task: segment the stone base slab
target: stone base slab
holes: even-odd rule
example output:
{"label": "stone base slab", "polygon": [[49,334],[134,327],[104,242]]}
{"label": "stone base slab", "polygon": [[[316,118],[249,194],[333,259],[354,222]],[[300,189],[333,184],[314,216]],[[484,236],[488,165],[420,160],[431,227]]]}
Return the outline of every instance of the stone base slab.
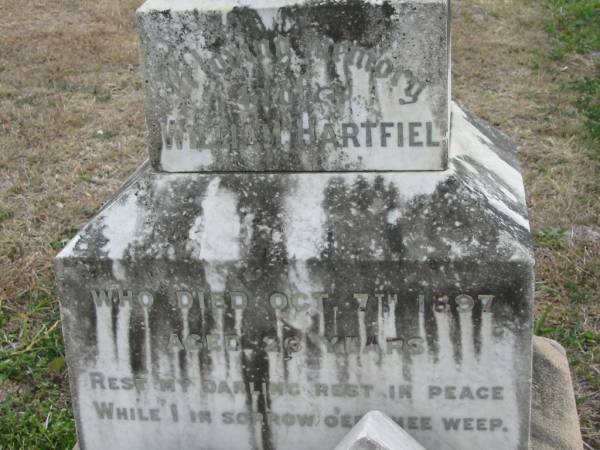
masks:
{"label": "stone base slab", "polygon": [[141,167],[98,215],[70,242],[56,259],[67,359],[80,440],[83,450],[114,448],[161,450],[165,448],[204,448],[215,450],[333,448],[364,414],[375,409],[385,411],[426,448],[473,450],[492,448],[527,450],[529,437],[533,284],[533,258],[523,183],[513,146],[505,137],[453,105],[451,155],[447,172],[167,174]]}
{"label": "stone base slab", "polygon": [[[568,362],[564,348],[557,341],[535,336],[533,342],[533,404],[531,428],[532,432],[530,450],[582,450],[583,446],[575,400]],[[74,450],[79,450],[79,446],[75,445]]]}

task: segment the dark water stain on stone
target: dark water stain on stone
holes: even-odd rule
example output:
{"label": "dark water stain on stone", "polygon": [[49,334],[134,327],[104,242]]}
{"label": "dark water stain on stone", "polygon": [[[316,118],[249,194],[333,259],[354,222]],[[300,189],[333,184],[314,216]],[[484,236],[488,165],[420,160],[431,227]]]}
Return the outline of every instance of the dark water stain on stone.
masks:
{"label": "dark water stain on stone", "polygon": [[307,331],[305,343],[306,343],[306,364],[307,368],[313,371],[318,371],[321,367],[321,362],[324,356],[321,351],[321,338],[319,335],[319,325],[320,319],[318,315],[313,315],[311,318],[311,325]]}
{"label": "dark water stain on stone", "polygon": [[449,334],[450,334],[448,338],[452,344],[453,354],[454,361],[457,366],[461,366],[463,361],[463,352],[461,334],[461,329],[460,314],[458,311],[454,302],[452,302],[450,307],[449,316],[450,321],[449,326]]}
{"label": "dark water stain on stone", "polygon": [[[197,217],[202,215],[199,193],[205,191],[207,182],[203,177],[194,181],[184,180],[173,181],[172,189],[159,190],[153,182],[147,183],[136,192],[136,202],[140,208],[157,211],[158,215],[153,218],[153,227],[145,228],[142,221],[136,232],[139,237],[125,250],[125,256],[129,262],[127,266],[127,277],[135,282],[134,288],[139,292],[145,290],[154,296],[152,305],[148,311],[148,324],[149,330],[145,330],[144,318],[138,308],[133,308],[129,334],[130,340],[132,368],[138,371],[146,367],[141,355],[153,361],[153,371],[158,371],[158,356],[164,352],[175,358],[174,349],[167,349],[168,336],[175,332],[181,340],[185,339],[181,314],[174,292],[169,292],[169,285],[187,285],[204,286],[204,269],[200,263],[191,261],[184,256],[190,256],[190,250],[185,247],[188,239],[188,233]],[[145,355],[145,335],[150,332],[151,355]],[[185,374],[186,355],[179,351],[180,367]],[[185,257],[176,261],[171,261],[166,257],[170,254],[176,254]]]}
{"label": "dark water stain on stone", "polygon": [[[243,379],[246,396],[245,402],[248,414],[252,417],[254,413],[254,402],[253,398],[255,386],[252,360],[254,353],[242,352],[241,356],[242,370],[242,379]],[[250,438],[248,444],[252,449],[256,449],[255,443],[256,441],[256,435],[253,421],[249,421],[248,428]]]}
{"label": "dark water stain on stone", "polygon": [[113,302],[111,306],[111,319],[112,335],[114,351],[116,357],[119,358],[118,351],[118,345],[117,334],[118,328],[119,312],[120,308],[118,303]]}
{"label": "dark water stain on stone", "polygon": [[[97,360],[98,354],[97,308],[92,297],[91,290],[106,290],[106,287],[112,285],[112,265],[109,261],[101,259],[97,261],[91,259],[82,261],[68,258],[62,261],[63,269],[63,276],[58,280],[60,289],[64,294],[61,300],[61,307],[71,312],[61,318],[65,321],[63,326],[69,331],[65,333],[65,339],[68,337],[77,349],[83,349],[80,354],[85,355],[76,361],[71,361],[69,366],[78,367],[94,366]],[[76,317],[78,322],[71,322],[71,317]]]}
{"label": "dark water stain on stone", "polygon": [[282,335],[283,343],[288,344],[283,346],[283,352],[279,355],[283,360],[283,366],[284,372],[283,377],[286,383],[289,379],[289,361],[296,357],[296,352],[302,351],[304,343],[302,331],[295,328],[285,323],[283,324]]}
{"label": "dark water stain on stone", "polygon": [[141,308],[132,308],[130,319],[129,331],[128,336],[129,341],[130,361],[131,369],[134,376],[141,376],[146,374],[146,362],[145,358],[147,358],[145,346],[145,338],[144,329],[145,325],[144,314]]}
{"label": "dark water stain on stone", "polygon": [[[265,348],[268,340],[277,339],[277,331],[275,327],[277,320],[274,308],[270,305],[270,297],[272,293],[288,291],[288,259],[285,244],[281,238],[284,233],[283,223],[284,215],[283,194],[287,189],[280,178],[267,175],[256,177],[238,176],[229,178],[219,187],[234,192],[237,198],[237,212],[240,219],[250,210],[254,216],[248,232],[249,242],[244,248],[245,257],[242,264],[235,269],[234,279],[242,283],[245,289],[250,293],[249,304],[243,311],[242,320],[243,378],[248,390],[251,382],[261,391],[258,400],[258,408],[263,417],[261,428],[263,450],[274,449],[267,412],[269,408],[269,358]],[[298,335],[298,331],[283,324],[283,338]],[[246,352],[251,352],[252,358],[245,357]],[[263,383],[267,389],[263,392]]]}
{"label": "dark water stain on stone", "polygon": [[151,10],[149,15],[153,16],[155,21],[160,21],[164,20],[167,21],[171,21],[173,17],[170,9],[167,9],[163,10]]}
{"label": "dark water stain on stone", "polygon": [[[425,335],[425,340],[427,348],[428,354],[433,360],[433,362],[437,364],[439,361],[439,343],[440,337],[438,331],[437,323],[435,319],[435,314],[432,308],[425,307],[424,312],[424,322],[426,337]],[[422,299],[425,301],[425,298]]]}
{"label": "dark water stain on stone", "polygon": [[280,13],[283,19],[290,23],[295,24],[299,32],[311,28],[317,29],[335,42],[354,41],[364,47],[373,47],[381,41],[382,37],[392,25],[392,17],[395,11],[387,0],[382,6],[372,4],[359,0],[351,0],[342,3],[324,2],[315,1],[301,6],[294,6],[281,8]]}
{"label": "dark water stain on stone", "polygon": [[[248,412],[252,418],[253,412],[253,406],[254,401],[252,393],[258,396],[257,401],[257,409],[263,418],[261,426],[261,432],[262,450],[275,450],[268,415],[270,408],[270,403],[269,386],[270,382],[269,375],[269,358],[267,353],[262,347],[251,351],[252,357],[248,358],[245,351],[242,355],[242,376],[247,395],[246,401]],[[254,422],[252,419],[249,424],[252,437],[254,434]],[[253,438],[251,446],[255,440]]]}
{"label": "dark water stain on stone", "polygon": [[[483,310],[482,303],[476,300],[474,303],[474,307],[472,311],[471,318],[472,325],[473,329],[473,343],[475,354],[477,361],[479,361],[481,356],[482,348],[482,314]],[[474,292],[473,299],[478,299]]]}
{"label": "dark water stain on stone", "polygon": [[402,358],[402,374],[405,381],[409,383],[413,381],[412,370],[411,371],[413,356],[411,353],[411,347],[409,343],[414,338],[419,337],[418,322],[418,302],[414,295],[405,292],[399,295],[395,313],[395,322],[394,326],[396,333],[395,338],[399,340],[402,344],[400,349],[395,349],[396,352],[400,351]]}
{"label": "dark water stain on stone", "polygon": [[[85,346],[86,361],[76,361],[76,366],[87,364],[98,357],[98,325],[96,307],[91,292],[92,290],[109,291],[116,285],[112,272],[112,262],[108,258],[108,252],[103,250],[108,241],[104,234],[105,225],[102,219],[80,231],[80,238],[74,248],[74,253],[84,254],[88,253],[85,258],[67,258],[62,261],[65,276],[62,282],[62,291],[70,293],[62,300],[61,305],[68,309],[74,309],[72,316],[77,317],[83,322],[87,322],[87,327],[79,323],[70,330],[69,334],[78,346]],[[111,311],[111,321],[113,316],[112,305],[110,305]],[[79,333],[75,331],[80,329],[84,331]],[[91,253],[86,249],[93,249]]]}
{"label": "dark water stain on stone", "polygon": [[[378,263],[371,262],[373,252],[380,252],[382,259],[394,259],[397,240],[393,238],[394,245],[391,249],[389,243],[391,229],[397,229],[395,224],[390,224],[388,218],[390,211],[398,207],[397,200],[397,190],[391,185],[385,186],[381,177],[376,177],[372,182],[363,176],[358,176],[350,181],[343,177],[332,178],[326,187],[324,201],[326,242],[319,261],[319,277],[322,281],[325,291],[334,293],[324,307],[326,337],[330,339],[339,336],[359,336],[361,325],[358,320],[364,320],[363,324],[367,341],[361,343],[365,350],[380,352],[385,349],[385,343],[376,341],[379,331],[380,313],[383,313],[384,303],[382,298],[381,312],[378,298],[373,293],[385,296],[381,286],[393,285],[397,274],[393,273],[397,268],[394,264]],[[347,362],[342,361],[337,370],[344,370],[348,367]]]}

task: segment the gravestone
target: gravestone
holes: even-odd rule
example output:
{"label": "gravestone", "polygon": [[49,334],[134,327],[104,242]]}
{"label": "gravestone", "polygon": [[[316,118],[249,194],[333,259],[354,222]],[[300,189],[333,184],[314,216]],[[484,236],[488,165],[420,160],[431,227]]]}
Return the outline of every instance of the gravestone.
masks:
{"label": "gravestone", "polygon": [[449,27],[448,0],[379,2],[356,0],[347,2],[274,0],[262,2],[222,0],[208,2],[152,0],[145,3],[138,12],[142,59],[148,105],[147,113],[152,161],[157,169],[173,172],[214,171],[265,171],[440,170],[446,168],[449,106]]}
{"label": "gravestone", "polygon": [[[261,0],[253,7],[244,3],[150,0],[139,12],[152,162],[145,164],[57,256],[56,267],[74,408],[81,449],[333,449],[366,412],[381,409],[427,449],[527,449],[529,439],[533,273],[533,262],[523,183],[511,142],[454,103],[448,103],[447,3],[435,1],[377,2],[292,2]],[[282,118],[287,105],[265,97],[266,80],[285,88],[300,80],[310,94],[308,107],[321,108],[315,124],[329,123],[337,139],[344,139],[344,123],[378,122],[378,140],[404,123],[405,141],[420,139],[425,145],[411,148],[360,145],[352,150],[306,141],[305,145],[211,146],[196,134],[251,125],[255,131]],[[352,76],[335,66],[338,43],[345,51],[373,55],[368,76],[350,62]],[[315,106],[314,87],[337,90],[340,84],[362,94],[333,96],[340,109]],[[381,58],[388,58],[403,87],[399,92],[390,75],[381,88],[375,75]],[[302,77],[279,65],[279,50],[289,45]],[[226,109],[247,104],[251,104],[271,113],[257,117]],[[292,96],[291,107],[301,116],[306,105]],[[418,99],[399,104],[398,97],[419,91]],[[421,90],[407,87],[415,77],[426,84]],[[247,90],[228,89],[245,76]],[[224,69],[219,78],[207,71],[213,66]],[[384,98],[395,103],[381,115]],[[427,147],[428,135],[440,145]]]}

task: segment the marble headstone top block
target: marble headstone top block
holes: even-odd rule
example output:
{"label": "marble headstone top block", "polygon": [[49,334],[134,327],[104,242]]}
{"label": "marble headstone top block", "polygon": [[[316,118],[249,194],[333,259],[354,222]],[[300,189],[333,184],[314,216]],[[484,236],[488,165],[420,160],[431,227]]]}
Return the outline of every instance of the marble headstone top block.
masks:
{"label": "marble headstone top block", "polygon": [[533,278],[533,259],[522,178],[509,141],[455,106],[448,171],[363,173],[160,173],[143,166],[89,224],[84,227],[55,260],[61,296],[61,313],[81,450],[121,449],[270,450],[333,449],[368,411],[382,410],[429,450],[527,449],[529,436]]}
{"label": "marble headstone top block", "polygon": [[364,416],[344,438],[334,450],[425,450],[425,448],[391,419],[390,417],[379,411],[371,411]]}
{"label": "marble headstone top block", "polygon": [[146,92],[146,111],[150,137],[151,160],[155,169],[171,172],[230,171],[390,171],[443,170],[447,164],[450,83],[449,78],[449,0],[350,0],[346,1],[292,0],[214,0],[148,0],[138,11],[142,66]]}

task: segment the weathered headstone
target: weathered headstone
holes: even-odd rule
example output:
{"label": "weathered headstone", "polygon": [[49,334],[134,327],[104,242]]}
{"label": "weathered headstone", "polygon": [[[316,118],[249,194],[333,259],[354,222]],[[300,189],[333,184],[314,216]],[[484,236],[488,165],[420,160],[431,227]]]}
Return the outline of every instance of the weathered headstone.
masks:
{"label": "weathered headstone", "polygon": [[443,172],[369,174],[161,174],[144,167],[57,258],[64,326],[81,439],[86,448],[215,448],[332,448],[365,412],[376,408],[385,411],[427,448],[526,448],[528,437],[531,337],[532,261],[521,178],[503,141],[456,107],[453,112],[450,170]]}
{"label": "weathered headstone", "polygon": [[[448,71],[447,57],[424,45],[437,32],[437,46],[448,47],[445,1],[288,3],[261,1],[253,8],[211,2],[218,12],[206,13],[206,2],[151,0],[140,12],[154,167],[147,164],[137,171],[108,205],[70,243],[56,259],[64,332],[81,449],[265,449],[282,450],[334,448],[368,410],[383,410],[427,449],[527,449],[529,437],[533,263],[523,184],[511,142],[452,104],[450,132],[443,132],[443,98],[449,87],[436,75]],[[257,49],[267,40],[266,54],[274,54],[287,36],[304,65],[329,67],[334,63],[321,53],[310,54],[315,35],[327,43],[332,33],[343,41],[408,64],[412,54],[421,62],[409,70],[427,84],[421,93],[438,91],[381,119],[397,123],[409,123],[438,123],[430,129],[440,142],[437,166],[404,166],[402,151],[378,160],[363,158],[364,165],[328,159],[333,154],[319,147],[323,160],[313,159],[315,146],[293,149],[294,159],[269,158],[260,146],[251,151],[203,153],[189,147],[170,149],[160,121],[181,123],[181,111],[225,124],[218,101],[235,104],[239,91],[200,88],[205,54],[187,57],[183,49],[206,49],[227,62],[227,72],[235,70],[233,48],[265,58]],[[352,90],[377,89],[376,80],[353,73]],[[441,169],[446,135],[451,135],[447,171],[395,171],[391,169]],[[276,65],[267,60],[258,72],[247,72],[249,87]],[[426,146],[409,150],[415,161],[433,161]],[[332,115],[323,121],[365,120],[360,108],[350,110],[356,117]],[[285,105],[269,103],[273,116],[260,116],[269,125]],[[385,172],[342,172],[348,169],[389,169]],[[155,168],[191,172],[206,168],[204,173],[164,173]],[[392,39],[388,33],[407,33],[407,41]],[[326,76],[320,82],[334,90],[335,80]],[[239,59],[239,67],[256,67],[253,62]],[[309,72],[303,82],[316,83],[317,77]],[[177,131],[172,139],[193,142]],[[334,169],[341,172],[306,172],[315,169]],[[234,75],[222,73],[228,84]],[[214,90],[220,100],[208,100]]]}
{"label": "weathered headstone", "polygon": [[147,116],[151,139],[152,160],[156,168],[171,172],[216,171],[265,171],[440,170],[446,168],[449,106],[449,51],[448,0],[364,1],[231,1],[149,0],[138,12],[142,56],[148,105]]}

